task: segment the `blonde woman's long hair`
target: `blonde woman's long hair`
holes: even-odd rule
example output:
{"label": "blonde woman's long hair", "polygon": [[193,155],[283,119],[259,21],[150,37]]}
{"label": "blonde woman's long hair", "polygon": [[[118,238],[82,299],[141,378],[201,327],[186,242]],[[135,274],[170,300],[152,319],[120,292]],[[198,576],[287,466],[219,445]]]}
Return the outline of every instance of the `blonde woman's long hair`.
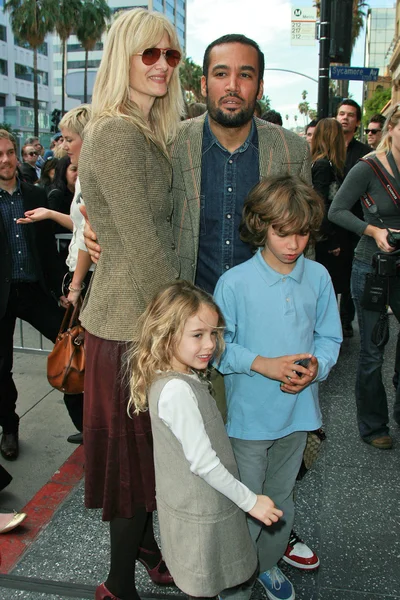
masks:
{"label": "blonde woman's long hair", "polygon": [[173,371],[172,362],[176,348],[181,339],[185,324],[189,318],[197,314],[202,305],[206,305],[216,312],[218,316],[217,335],[217,343],[214,358],[219,359],[225,347],[223,337],[224,319],[220,309],[213,300],[212,296],[186,281],[178,281],[161,289],[148,306],[139,321],[139,328],[138,341],[134,343],[127,357],[127,373],[130,390],[130,399],[128,405],[128,415],[133,407],[135,414],[147,410],[148,406],[147,394],[152,382],[157,376],[157,372]]}
{"label": "blonde woman's long hair", "polygon": [[317,122],[311,142],[311,160],[314,162],[320,159],[327,158],[339,173],[343,175],[346,156],[346,146],[342,127],[335,118],[325,118]]}
{"label": "blonde woman's long hair", "polygon": [[130,99],[129,76],[132,56],[158,44],[165,33],[169,36],[171,48],[181,51],[175,29],[166,17],[159,13],[139,8],[122,12],[116,19],[108,33],[100,66],[97,74],[92,96],[92,119],[89,129],[95,121],[102,117],[122,117],[142,130],[144,135],[165,150],[176,134],[180,119],[184,112],[184,103],[179,78],[179,68],[174,68],[168,87],[168,92],[164,97],[156,98],[150,113],[150,123],[148,124],[138,106]]}
{"label": "blonde woman's long hair", "polygon": [[390,135],[389,126],[393,128],[399,124],[400,120],[400,106],[398,103],[392,110],[387,117],[383,129],[382,137],[381,141],[376,150],[376,153],[380,153],[384,152],[386,154],[390,152],[392,145],[392,140]]}

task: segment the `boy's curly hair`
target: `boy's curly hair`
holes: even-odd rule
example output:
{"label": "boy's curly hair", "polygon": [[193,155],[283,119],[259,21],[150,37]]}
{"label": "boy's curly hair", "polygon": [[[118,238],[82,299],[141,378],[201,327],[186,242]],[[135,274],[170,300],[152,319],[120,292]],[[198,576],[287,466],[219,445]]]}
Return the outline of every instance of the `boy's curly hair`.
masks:
{"label": "boy's curly hair", "polygon": [[286,175],[264,178],[251,190],[244,204],[242,219],[239,229],[241,239],[256,248],[265,246],[268,228],[272,226],[276,232],[288,235],[297,234],[310,234],[310,242],[316,242],[324,214],[324,204],[318,193],[314,189],[297,176]]}

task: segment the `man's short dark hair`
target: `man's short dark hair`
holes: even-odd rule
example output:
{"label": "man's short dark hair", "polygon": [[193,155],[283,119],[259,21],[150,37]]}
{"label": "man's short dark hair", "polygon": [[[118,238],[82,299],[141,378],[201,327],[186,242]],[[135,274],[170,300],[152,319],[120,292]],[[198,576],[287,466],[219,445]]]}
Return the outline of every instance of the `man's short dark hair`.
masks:
{"label": "man's short dark hair", "polygon": [[265,112],[264,112],[261,118],[265,121],[282,126],[283,122],[282,117],[280,113],[274,110],[270,110]]}
{"label": "man's short dark hair", "polygon": [[314,127],[316,127],[317,123],[318,123],[319,119],[313,119],[313,120],[309,122],[306,126],[305,130],[305,134],[307,134],[309,128]]}
{"label": "man's short dark hair", "polygon": [[337,115],[338,113],[340,108],[345,105],[350,106],[356,109],[357,117],[357,121],[361,121],[361,109],[358,103],[351,99],[346,98],[342,100],[338,106],[337,111]]}
{"label": "man's short dark hair", "polygon": [[238,43],[251,46],[257,51],[258,57],[258,64],[259,68],[258,79],[259,83],[262,81],[264,73],[265,63],[264,55],[259,46],[255,41],[241,34],[227,34],[210,43],[208,47],[206,48],[203,61],[203,74],[207,79],[210,61],[210,52],[215,46],[232,43]]}
{"label": "man's short dark hair", "polygon": [[368,122],[375,122],[380,124],[382,128],[385,125],[386,119],[382,114],[378,114],[378,113],[370,117]]}

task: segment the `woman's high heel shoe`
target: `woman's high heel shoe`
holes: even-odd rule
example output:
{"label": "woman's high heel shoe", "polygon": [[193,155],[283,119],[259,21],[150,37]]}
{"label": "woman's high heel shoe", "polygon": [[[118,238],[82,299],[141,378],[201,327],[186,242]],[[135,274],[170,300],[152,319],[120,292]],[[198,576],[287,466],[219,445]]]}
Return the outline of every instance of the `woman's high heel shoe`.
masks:
{"label": "woman's high heel shoe", "polygon": [[104,583],[103,583],[96,588],[95,596],[95,600],[120,600],[107,589]]}
{"label": "woman's high heel shoe", "polygon": [[146,562],[143,555],[152,555],[154,556],[159,553],[147,550],[143,548],[139,548],[139,554],[137,559],[146,569],[151,579],[155,584],[162,585],[175,585],[174,580],[169,571],[161,555],[158,563],[155,567],[151,568]]}

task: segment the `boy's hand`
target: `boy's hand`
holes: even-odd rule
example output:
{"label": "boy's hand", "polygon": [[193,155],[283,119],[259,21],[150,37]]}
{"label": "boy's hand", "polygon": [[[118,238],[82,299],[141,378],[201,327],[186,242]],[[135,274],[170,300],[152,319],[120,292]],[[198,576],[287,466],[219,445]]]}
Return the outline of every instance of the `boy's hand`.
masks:
{"label": "boy's hand", "polygon": [[87,248],[90,257],[93,263],[97,264],[100,257],[101,249],[100,245],[98,243],[96,234],[91,227],[88,217],[86,207],[82,205],[80,208],[81,213],[85,219],[84,234],[84,242]]}
{"label": "boy's hand", "polygon": [[272,525],[272,523],[276,522],[283,516],[283,512],[277,508],[275,506],[274,502],[267,496],[257,495],[257,500],[255,505],[252,510],[249,511],[249,514],[263,523],[268,526]]}
{"label": "boy's hand", "polygon": [[308,353],[309,354],[300,354],[290,355],[274,358],[268,358],[260,356],[256,357],[251,366],[252,370],[262,375],[271,379],[283,382],[294,382],[299,383],[302,381],[299,376],[297,376],[294,370],[302,374],[303,378],[306,374],[311,377],[312,373],[309,367],[304,367],[300,365],[294,365],[293,362],[307,358],[311,358],[310,365],[311,368],[312,355]]}
{"label": "boy's hand", "polygon": [[[317,375],[318,371],[318,361],[315,356],[311,356],[311,360],[307,369],[304,369],[309,373],[302,375],[301,378],[295,377],[288,379],[287,383],[283,381],[281,385],[281,391],[292,394],[298,394],[314,380]],[[299,364],[293,366],[300,372]]]}

